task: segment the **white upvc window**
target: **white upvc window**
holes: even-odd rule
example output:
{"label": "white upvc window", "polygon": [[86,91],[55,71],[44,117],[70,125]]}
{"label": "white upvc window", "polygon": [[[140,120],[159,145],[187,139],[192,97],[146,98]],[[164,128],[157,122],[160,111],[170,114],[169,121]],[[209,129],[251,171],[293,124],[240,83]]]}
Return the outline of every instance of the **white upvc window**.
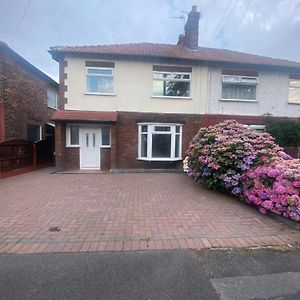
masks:
{"label": "white upvc window", "polygon": [[108,126],[105,126],[101,127],[101,148],[110,148],[111,146],[111,140],[110,127]]}
{"label": "white upvc window", "polygon": [[153,71],[153,97],[184,98],[191,98],[191,72],[179,72],[157,71]]}
{"label": "white upvc window", "polygon": [[174,161],[182,159],[182,124],[156,123],[138,123],[138,159],[152,161]]}
{"label": "white upvc window", "polygon": [[68,124],[66,128],[66,146],[69,147],[78,147],[80,146],[79,139],[79,134],[80,126],[77,124]]}
{"label": "white upvc window", "polygon": [[267,132],[266,131],[266,126],[264,125],[247,125],[247,127],[254,130],[259,133]]}
{"label": "white upvc window", "polygon": [[98,67],[86,67],[86,84],[87,82],[86,91],[89,94],[114,95],[114,68]]}
{"label": "white upvc window", "polygon": [[249,76],[229,75],[222,75],[222,95],[221,100],[225,100],[256,101],[256,93],[258,81],[258,77],[254,76]]}
{"label": "white upvc window", "polygon": [[300,79],[290,79],[289,82],[289,90],[288,99],[288,103],[300,104]]}

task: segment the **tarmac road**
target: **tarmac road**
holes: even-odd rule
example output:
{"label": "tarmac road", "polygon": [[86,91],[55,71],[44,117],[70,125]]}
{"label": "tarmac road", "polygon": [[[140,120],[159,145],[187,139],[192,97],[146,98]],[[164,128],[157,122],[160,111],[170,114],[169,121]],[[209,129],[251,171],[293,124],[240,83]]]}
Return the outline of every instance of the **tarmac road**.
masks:
{"label": "tarmac road", "polygon": [[0,254],[0,299],[24,300],[47,299],[78,299],[82,300],[105,299],[185,299],[199,299],[246,300],[250,299],[295,300],[300,299],[300,249],[283,251],[268,249],[258,250],[205,250],[197,252],[186,250],[123,252],[40,254]]}

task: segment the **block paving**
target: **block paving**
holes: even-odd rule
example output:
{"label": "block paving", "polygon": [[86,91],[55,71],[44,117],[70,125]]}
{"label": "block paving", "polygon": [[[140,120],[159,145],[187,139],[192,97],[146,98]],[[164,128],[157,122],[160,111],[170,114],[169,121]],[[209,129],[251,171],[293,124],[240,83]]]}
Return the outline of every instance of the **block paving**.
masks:
{"label": "block paving", "polygon": [[[48,168],[1,180],[0,185],[0,253],[30,253],[108,251],[125,251],[155,249],[176,249],[231,248],[280,245],[296,243],[300,241],[300,232],[268,216],[263,216],[254,208],[227,195],[207,190],[182,173],[159,173],[95,174],[52,174],[53,169]],[[58,231],[48,231],[54,227],[58,227]]]}

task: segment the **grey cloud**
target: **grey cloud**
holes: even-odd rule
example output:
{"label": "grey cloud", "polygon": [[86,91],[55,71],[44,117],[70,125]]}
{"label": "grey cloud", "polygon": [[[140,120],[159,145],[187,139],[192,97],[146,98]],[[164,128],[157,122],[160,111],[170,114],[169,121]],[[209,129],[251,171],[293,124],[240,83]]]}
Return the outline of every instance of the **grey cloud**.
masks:
{"label": "grey cloud", "polygon": [[[0,39],[6,42],[16,51],[42,70],[54,76],[58,74],[58,67],[47,52],[48,46],[59,45],[83,45],[117,43],[140,42],[176,43],[178,36],[183,30],[182,20],[173,18],[186,14],[182,11],[189,11],[193,4],[197,4],[202,14],[199,26],[199,46],[223,48],[263,55],[286,58],[300,61],[300,39],[296,38],[300,30],[300,0],[220,0],[216,1],[206,0],[199,1],[189,0],[130,0],[126,1],[116,0],[105,1],[93,0],[86,1],[80,0],[31,0],[31,4],[18,31],[17,29],[28,0],[0,0]],[[227,15],[220,21],[227,8]]]}

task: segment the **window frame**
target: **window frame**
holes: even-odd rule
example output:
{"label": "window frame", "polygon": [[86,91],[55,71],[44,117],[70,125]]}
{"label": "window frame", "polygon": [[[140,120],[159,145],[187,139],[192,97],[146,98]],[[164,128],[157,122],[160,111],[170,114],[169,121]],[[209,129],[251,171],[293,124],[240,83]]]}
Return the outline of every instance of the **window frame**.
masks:
{"label": "window frame", "polygon": [[[80,124],[71,123],[72,124],[68,123],[70,124],[67,124],[66,129],[66,147],[71,148],[78,148],[80,147]],[[78,126],[78,132],[79,136],[78,141],[79,143],[77,144],[71,144],[71,126]]]}
{"label": "window frame", "polygon": [[[178,161],[182,160],[182,134],[183,124],[177,123],[159,123],[147,122],[137,123],[138,127],[138,160],[151,161]],[[152,152],[152,143],[154,133],[161,134],[171,135],[171,146],[170,144],[171,152],[169,158],[163,157],[153,157]],[[142,146],[142,134],[147,135],[147,156],[141,156]],[[156,131],[154,126],[166,126],[170,127],[170,131]],[[180,136],[179,137],[179,142],[178,157],[175,156],[176,140],[176,135]],[[142,126],[147,126],[147,132],[142,132]],[[179,133],[176,132],[176,127],[179,127]]]}
{"label": "window frame", "polygon": [[[92,127],[81,124],[75,123],[68,123],[66,126],[66,147],[69,148],[80,148],[80,132],[82,128],[87,127]],[[111,148],[111,127],[109,126],[105,126],[105,125],[103,126],[98,126],[101,132],[101,137],[100,142],[101,140],[100,148]],[[78,131],[79,135],[79,139],[78,137],[79,144],[71,144],[71,126],[78,126],[79,130]],[[109,128],[109,145],[103,145],[102,140],[102,128],[104,127]],[[91,126],[94,127],[96,126]]]}
{"label": "window frame", "polygon": [[[290,101],[290,88],[292,87],[300,90],[300,77],[299,79],[295,78],[289,78],[288,85],[288,104],[294,104],[299,105],[300,103],[300,99],[299,102],[296,102]],[[291,81],[295,81],[299,83],[299,86],[291,86]]]}
{"label": "window frame", "polygon": [[28,126],[34,126],[38,127],[38,130],[39,136],[38,140],[34,141],[30,141],[34,143],[35,143],[42,140],[43,138],[43,130],[42,125],[33,124],[31,123],[27,123],[26,127],[27,133],[26,139],[28,140]]}
{"label": "window frame", "polygon": [[[187,99],[191,99],[192,89],[192,70],[191,72],[175,71],[164,71],[152,70],[152,98],[160,98]],[[189,96],[177,96],[159,95],[154,95],[154,85],[153,87],[154,81],[161,81],[184,82],[189,82]],[[155,78],[155,74],[176,74],[189,75],[190,78],[188,79],[164,79]]]}
{"label": "window frame", "polygon": [[[102,67],[86,66],[86,74],[85,72],[86,78],[86,90],[85,94],[90,95],[100,95],[113,96],[115,95],[115,91],[114,80],[115,76],[114,67]],[[88,91],[88,76],[101,77],[109,77],[113,79],[113,91],[112,93],[96,92],[92,92]],[[106,70],[111,70],[113,74],[109,75],[95,74],[90,74],[88,73],[88,69]]]}
{"label": "window frame", "polygon": [[259,133],[263,133],[266,132],[266,125],[250,124],[251,125],[247,125],[247,127],[253,130],[254,130]]}
{"label": "window frame", "polygon": [[[57,99],[58,101],[58,96],[56,91],[53,90],[55,89],[47,88],[47,107],[53,109],[57,110],[57,106],[58,102]],[[55,107],[49,105],[49,100],[48,102],[49,97],[48,93],[50,92],[53,93],[55,96]]]}
{"label": "window frame", "polygon": [[[100,127],[101,129],[101,143],[100,148],[111,148],[111,127],[109,126],[102,126]],[[109,129],[109,145],[104,145],[103,142],[102,135],[103,137],[102,131],[104,127]]]}
{"label": "window frame", "polygon": [[[242,75],[238,75],[222,74],[221,77],[221,96],[220,100],[223,101],[228,101],[247,102],[258,102],[257,97],[257,89],[259,82],[259,77],[257,76]],[[223,95],[223,86],[226,85],[230,85],[228,84],[239,86],[254,86],[256,87],[255,94],[255,99],[231,98],[224,98]],[[234,77],[238,79],[238,81],[228,81],[224,80],[228,77]],[[255,82],[250,82],[246,81],[247,79],[248,78],[255,79]]]}

